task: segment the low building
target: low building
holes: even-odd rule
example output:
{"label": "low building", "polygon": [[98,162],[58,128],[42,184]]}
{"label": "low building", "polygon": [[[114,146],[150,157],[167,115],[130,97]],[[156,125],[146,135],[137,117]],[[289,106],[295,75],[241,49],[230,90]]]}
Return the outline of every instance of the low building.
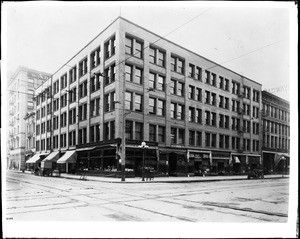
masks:
{"label": "low building", "polygon": [[35,112],[28,112],[24,118],[26,127],[26,131],[25,135],[26,139],[25,152],[25,162],[34,155],[35,151]]}
{"label": "low building", "polygon": [[269,172],[280,173],[289,171],[290,147],[290,109],[289,102],[266,91],[262,91],[262,126],[263,138],[262,149],[263,167]]}
{"label": "low building", "polygon": [[[194,175],[206,169],[215,174],[232,173],[244,173],[253,168],[259,167],[261,163],[261,137],[259,113],[261,109],[261,84],[201,56],[153,33],[123,18],[119,17],[53,74],[52,78],[48,80],[36,90],[36,152],[43,153],[59,152],[63,159],[56,162],[64,164],[63,170],[73,172],[83,169],[99,174],[117,172],[121,169],[120,160],[122,139],[126,138],[126,172],[132,172],[136,177],[141,175],[143,166],[154,168],[158,175]],[[140,147],[142,142],[146,142],[147,148]]]}

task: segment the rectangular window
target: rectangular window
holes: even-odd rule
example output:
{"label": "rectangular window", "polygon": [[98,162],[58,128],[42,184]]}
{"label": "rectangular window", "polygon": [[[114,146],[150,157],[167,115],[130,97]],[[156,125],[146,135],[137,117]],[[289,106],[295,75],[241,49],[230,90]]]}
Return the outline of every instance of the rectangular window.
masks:
{"label": "rectangular window", "polygon": [[156,102],[154,98],[149,98],[149,114],[156,114],[156,103],[155,105]]}
{"label": "rectangular window", "polygon": [[157,79],[157,83],[156,88],[157,90],[164,91],[165,87],[165,77],[164,77],[160,75],[158,75]]}
{"label": "rectangular window", "polygon": [[195,145],[195,131],[189,130],[189,145]]}
{"label": "rectangular window", "polygon": [[202,109],[196,109],[196,123],[202,124]]}
{"label": "rectangular window", "polygon": [[191,85],[189,85],[189,99],[190,99],[194,100],[195,98],[195,87]]}
{"label": "rectangular window", "polygon": [[202,68],[198,67],[196,67],[196,71],[195,76],[196,79],[202,81]]}
{"label": "rectangular window", "polygon": [[195,65],[191,64],[189,64],[189,69],[188,76],[192,78],[196,77],[195,76]]}
{"label": "rectangular window", "polygon": [[100,45],[98,48],[91,52],[90,56],[91,68],[92,69],[93,69],[97,66],[100,65]]}
{"label": "rectangular window", "polygon": [[143,70],[139,68],[135,67],[135,75],[134,80],[133,82],[138,84],[142,84],[143,82],[143,78],[142,80],[143,76]]}
{"label": "rectangular window", "polygon": [[100,83],[99,76],[100,78],[99,74],[96,74],[92,76],[90,82],[90,89],[91,93],[96,91],[100,89]]}
{"label": "rectangular window", "polygon": [[76,122],[76,108],[72,109],[69,111],[69,124],[72,125],[70,124],[75,124]]}
{"label": "rectangular window", "polygon": [[189,107],[189,122],[195,122],[195,108],[191,107]]}
{"label": "rectangular window", "polygon": [[206,147],[210,147],[211,145],[210,146],[211,140],[211,134],[209,133],[205,133],[205,145]]}
{"label": "rectangular window", "polygon": [[149,140],[152,141],[156,142],[156,125],[149,124]]}
{"label": "rectangular window", "polygon": [[202,146],[202,132],[196,132],[196,145],[198,146]]}
{"label": "rectangular window", "polygon": [[134,107],[135,111],[142,112],[143,110],[142,99],[142,95],[136,93],[135,96],[135,100],[134,105],[135,103]]}
{"label": "rectangular window", "polygon": [[143,139],[143,123],[141,123],[135,122],[135,140],[138,140],[142,141]]}
{"label": "rectangular window", "polygon": [[97,98],[90,101],[90,116],[93,117],[98,116],[100,113],[100,98]]}
{"label": "rectangular window", "polygon": [[184,119],[184,105],[182,105],[178,104],[177,107],[177,119],[185,120]]}
{"label": "rectangular window", "polygon": [[60,99],[61,99],[61,108],[65,107],[67,104],[67,94],[63,94],[65,95],[62,95]]}
{"label": "rectangular window", "polygon": [[172,94],[176,94],[176,81],[172,79],[171,78],[170,87],[170,93]]}
{"label": "rectangular window", "polygon": [[196,88],[195,95],[195,100],[196,100],[200,102],[202,102],[202,89],[200,88]]}
{"label": "rectangular window", "polygon": [[87,72],[87,58],[83,59],[83,60],[79,62],[79,77],[80,77],[84,76]]}
{"label": "rectangular window", "polygon": [[76,87],[72,88],[69,92],[69,103],[72,103],[76,101]]}
{"label": "rectangular window", "polygon": [[86,120],[87,118],[87,104],[83,104],[79,106],[79,121]]}
{"label": "rectangular window", "polygon": [[126,92],[125,95],[125,109],[130,110],[132,110],[133,104],[132,105],[133,93],[131,92]]}
{"label": "rectangular window", "polygon": [[165,101],[157,99],[157,115],[160,116],[164,116],[165,114]]}
{"label": "rectangular window", "polygon": [[216,134],[212,134],[211,137],[211,141],[212,139],[211,143],[211,147],[216,147],[217,139],[216,141],[217,135]]}
{"label": "rectangular window", "polygon": [[211,84],[212,86],[216,86],[216,74],[212,73],[211,74]]}
{"label": "rectangular window", "polygon": [[133,53],[133,39],[126,37],[125,40],[125,52],[128,54],[132,55]]}
{"label": "rectangular window", "polygon": [[156,64],[156,49],[152,47],[149,47],[149,58],[150,58],[149,62],[155,64]]}
{"label": "rectangular window", "polygon": [[108,41],[107,40],[104,44],[105,59],[107,59],[114,55],[115,53],[115,44],[116,44],[115,40],[115,36],[111,37]]}
{"label": "rectangular window", "polygon": [[69,132],[69,146],[75,146],[76,144],[76,131],[73,131]]}
{"label": "rectangular window", "polygon": [[105,69],[104,74],[104,79],[105,85],[111,84],[111,83],[115,82],[115,78],[116,70],[115,63],[111,65]]}
{"label": "rectangular window", "polygon": [[135,43],[135,49],[134,56],[142,59],[143,57],[143,43],[139,41],[136,40]]}
{"label": "rectangular window", "polygon": [[171,141],[171,144],[176,144],[177,142],[177,128],[175,128],[171,127],[170,137]]}
{"label": "rectangular window", "polygon": [[165,127],[163,126],[158,126],[158,142],[163,143],[165,142]]}
{"label": "rectangular window", "polygon": [[61,89],[64,89],[67,85],[67,74],[66,73],[60,78],[61,84]]}
{"label": "rectangular window", "polygon": [[171,70],[181,74],[184,74],[184,62],[185,62],[184,60],[180,58],[175,56],[171,56]]}
{"label": "rectangular window", "polygon": [[83,97],[87,96],[87,81],[85,81],[79,85],[79,98],[83,98]]}
{"label": "rectangular window", "polygon": [[133,122],[131,121],[126,121],[125,126],[125,138],[128,139],[133,139]]}
{"label": "rectangular window", "polygon": [[152,63],[160,66],[163,67],[165,66],[165,52],[156,48],[155,48],[151,46],[149,51],[150,63]]}
{"label": "rectangular window", "polygon": [[211,115],[210,111],[205,111],[205,117],[206,125],[210,125],[211,121],[210,117]]}
{"label": "rectangular window", "polygon": [[205,70],[205,83],[210,84],[210,79],[211,75],[209,71]]}
{"label": "rectangular window", "polygon": [[211,115],[211,121],[212,119],[211,124],[212,126],[216,126],[216,113],[212,112]]}
{"label": "rectangular window", "polygon": [[155,74],[150,72],[149,75],[149,89],[155,89],[155,79],[156,75]]}
{"label": "rectangular window", "polygon": [[125,77],[126,81],[132,81],[132,71],[133,67],[129,65],[125,65]]}
{"label": "rectangular window", "polygon": [[210,92],[209,91],[205,91],[205,102],[206,104],[210,104],[211,96],[210,97]]}
{"label": "rectangular window", "polygon": [[184,96],[184,83],[178,82],[177,83],[177,91],[176,92],[178,93],[175,93],[179,96]]}
{"label": "rectangular window", "polygon": [[220,89],[224,89],[224,78],[221,76],[219,76],[219,87]]}

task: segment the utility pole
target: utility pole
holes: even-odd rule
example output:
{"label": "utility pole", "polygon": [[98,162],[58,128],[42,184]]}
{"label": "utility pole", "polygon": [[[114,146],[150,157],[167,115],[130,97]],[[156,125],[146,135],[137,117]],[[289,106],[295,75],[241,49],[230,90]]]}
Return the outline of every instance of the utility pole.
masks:
{"label": "utility pole", "polygon": [[124,74],[123,81],[123,94],[122,96],[123,100],[122,105],[123,119],[122,126],[122,149],[121,166],[121,181],[125,181],[125,159],[126,155],[125,142],[125,134],[126,128],[125,130],[126,125],[125,114],[125,86],[126,88],[125,81],[125,76]]}

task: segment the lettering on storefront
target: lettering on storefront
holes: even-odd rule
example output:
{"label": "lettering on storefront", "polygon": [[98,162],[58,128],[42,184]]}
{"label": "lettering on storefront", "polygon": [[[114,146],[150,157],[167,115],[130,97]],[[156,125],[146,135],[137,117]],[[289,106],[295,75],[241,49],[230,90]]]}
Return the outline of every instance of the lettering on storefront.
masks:
{"label": "lettering on storefront", "polygon": [[205,153],[197,153],[189,152],[189,158],[194,158],[196,160],[209,159],[209,154]]}

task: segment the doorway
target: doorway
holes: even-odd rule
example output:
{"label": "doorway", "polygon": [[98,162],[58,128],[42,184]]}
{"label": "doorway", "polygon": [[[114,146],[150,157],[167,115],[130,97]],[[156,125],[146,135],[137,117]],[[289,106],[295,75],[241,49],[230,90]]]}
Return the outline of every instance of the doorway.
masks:
{"label": "doorway", "polygon": [[177,154],[173,153],[170,153],[169,156],[169,176],[176,176],[177,174]]}

